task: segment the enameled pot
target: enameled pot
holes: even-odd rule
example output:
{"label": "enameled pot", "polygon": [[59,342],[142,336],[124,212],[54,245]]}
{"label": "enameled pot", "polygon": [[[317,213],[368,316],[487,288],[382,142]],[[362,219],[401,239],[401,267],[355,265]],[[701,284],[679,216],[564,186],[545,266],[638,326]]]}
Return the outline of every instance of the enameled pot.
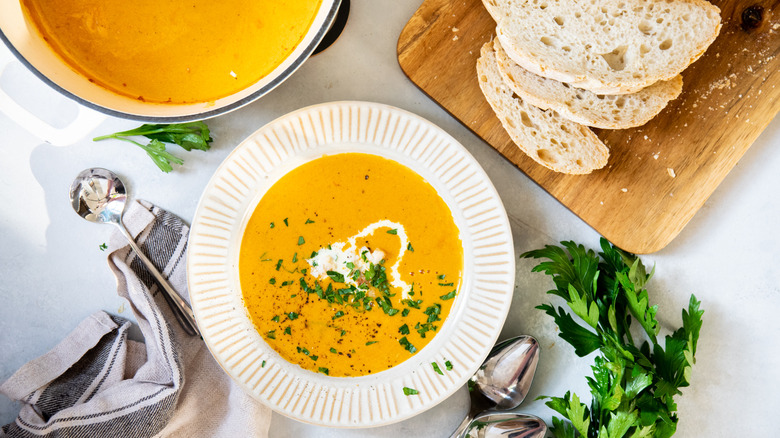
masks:
{"label": "enameled pot", "polygon": [[156,123],[172,123],[205,119],[226,113],[249,103],[266,94],[285,80],[313,53],[329,29],[338,11],[341,0],[323,0],[311,26],[301,42],[289,56],[269,74],[248,88],[212,102],[176,105],[145,102],[114,93],[91,82],[68,66],[48,45],[33,26],[24,16],[20,2],[16,0],[0,0],[0,37],[14,55],[38,77],[59,92],[85,106],[113,116]]}

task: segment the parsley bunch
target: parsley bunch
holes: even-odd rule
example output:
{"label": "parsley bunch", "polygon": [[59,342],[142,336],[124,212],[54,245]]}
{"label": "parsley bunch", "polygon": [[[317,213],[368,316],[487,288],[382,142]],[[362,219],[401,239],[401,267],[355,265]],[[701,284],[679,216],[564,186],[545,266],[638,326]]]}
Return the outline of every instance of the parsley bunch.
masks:
{"label": "parsley bunch", "polygon": [[[606,239],[601,239],[601,253],[596,253],[572,242],[561,242],[564,248],[548,245],[541,249],[525,253],[520,257],[548,259],[534,268],[533,272],[543,272],[553,277],[556,288],[548,292],[564,299],[571,310],[584,324],[579,323],[561,307],[546,304],[536,307],[553,317],[560,330],[559,336],[572,345],[577,355],[582,357],[598,350],[600,354],[595,358],[592,377],[587,378],[592,396],[590,407],[580,401],[577,395],[568,392],[562,397],[539,397],[548,400],[546,404],[570,422],[553,416],[552,432],[556,438],[618,438],[626,436],[634,438],[669,437],[675,433],[678,420],[674,396],[682,394],[680,388],[688,386],[702,322],[703,311],[695,296],[691,294],[688,309],[682,311],[683,326],[665,337],[664,347],[657,340],[660,328],[656,315],[659,306],[650,306],[645,286],[651,276],[638,258],[611,245]],[[631,334],[630,327],[633,320],[638,322],[647,338],[640,346]]]}
{"label": "parsley bunch", "polygon": [[[115,139],[125,141],[136,145],[143,149],[158,167],[164,172],[170,172],[173,168],[171,163],[182,165],[184,161],[173,155],[166,150],[165,143],[177,144],[187,151],[194,149],[209,151],[212,140],[208,126],[202,121],[179,124],[145,124],[135,129],[93,138],[93,142],[108,139]],[[130,138],[135,136],[143,136],[151,140],[148,144],[142,144]]]}

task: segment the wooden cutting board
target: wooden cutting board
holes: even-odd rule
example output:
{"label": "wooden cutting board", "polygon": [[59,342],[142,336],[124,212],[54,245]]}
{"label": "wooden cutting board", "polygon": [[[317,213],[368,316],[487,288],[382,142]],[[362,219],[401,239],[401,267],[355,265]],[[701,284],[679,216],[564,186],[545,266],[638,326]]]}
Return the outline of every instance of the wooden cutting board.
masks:
{"label": "wooden cutting board", "polygon": [[569,176],[549,171],[526,156],[514,145],[482,95],[476,78],[475,65],[481,46],[494,35],[495,23],[478,0],[425,0],[401,33],[397,47],[399,63],[409,78],[427,94],[602,235],[623,249],[636,253],[649,253],[662,249],[681,231],[780,109],[780,0],[724,0],[712,2],[721,9],[723,27],[719,36],[703,57],[685,71],[683,94],[645,126],[626,130],[594,130],[610,149],[611,155],[606,168],[584,176]]}

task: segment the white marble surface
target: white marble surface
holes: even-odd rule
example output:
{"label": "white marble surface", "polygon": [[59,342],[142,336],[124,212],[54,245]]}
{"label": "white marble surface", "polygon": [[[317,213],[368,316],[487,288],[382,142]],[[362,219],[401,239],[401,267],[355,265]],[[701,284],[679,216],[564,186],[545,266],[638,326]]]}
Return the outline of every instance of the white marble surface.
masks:
{"label": "white marble surface", "polygon": [[[191,220],[200,193],[214,170],[235,145],[266,122],[302,106],[336,100],[367,100],[398,106],[431,120],[458,139],[480,162],[497,187],[509,213],[517,253],[569,238],[595,248],[600,236],[429,99],[404,76],[396,61],[396,42],[401,29],[419,5],[420,0],[354,1],[346,31],[333,47],[306,62],[294,76],[260,101],[209,122],[216,138],[212,151],[184,153],[185,166],[163,175],[140,150],[118,142],[92,143],[90,137],[136,126],[135,122],[110,118],[84,139],[66,148],[47,145],[0,115],[0,308],[0,381],[10,376],[20,365],[46,352],[87,315],[100,309],[129,316],[123,301],[114,294],[115,285],[99,246],[108,239],[111,228],[87,223],[71,212],[66,193],[73,177],[84,168],[100,165],[122,174],[131,192]],[[780,246],[780,197],[776,194],[780,183],[780,120],[775,119],[677,239],[657,253],[642,258],[647,265],[658,265],[650,285],[651,301],[660,304],[660,320],[666,329],[681,325],[680,311],[694,292],[706,310],[692,385],[678,401],[681,437],[777,436],[774,416],[780,406],[776,393],[780,386],[780,265],[774,260]],[[543,294],[552,285],[544,275],[529,273],[533,263],[522,259],[517,265],[517,288],[503,335],[532,334],[542,344],[542,357],[530,397],[519,410],[538,414],[549,422],[552,412],[534,398],[540,394],[559,395],[571,388],[589,400],[585,379],[592,359],[578,359],[568,345],[557,339],[552,320],[533,307],[550,299]],[[338,430],[307,426],[274,414],[270,432],[273,437],[321,436],[325,437],[390,436],[426,437],[447,436],[464,415],[468,399],[465,388],[439,406],[408,421],[378,429]],[[72,114],[74,105],[48,90],[17,65],[0,78],[0,83],[24,104],[59,122]],[[12,421],[19,407],[0,395],[0,425]]]}

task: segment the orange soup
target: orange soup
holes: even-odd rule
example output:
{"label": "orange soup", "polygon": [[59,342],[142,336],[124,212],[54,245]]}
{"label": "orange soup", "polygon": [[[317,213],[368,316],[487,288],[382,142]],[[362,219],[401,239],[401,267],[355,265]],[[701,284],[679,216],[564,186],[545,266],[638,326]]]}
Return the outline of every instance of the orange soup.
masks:
{"label": "orange soup", "polygon": [[291,171],[274,184],[258,204],[247,225],[240,248],[239,272],[242,295],[249,315],[260,334],[286,360],[309,370],[335,376],[359,376],[383,371],[404,361],[427,345],[447,318],[460,286],[463,264],[462,242],[448,206],[425,180],[406,167],[388,159],[368,154],[350,153],[317,158]]}
{"label": "orange soup", "polygon": [[214,101],[250,86],[271,72],[295,49],[309,29],[320,6],[321,0],[162,0],[21,0],[28,17],[56,53],[75,70],[97,84],[116,93],[145,101],[177,104]]}

